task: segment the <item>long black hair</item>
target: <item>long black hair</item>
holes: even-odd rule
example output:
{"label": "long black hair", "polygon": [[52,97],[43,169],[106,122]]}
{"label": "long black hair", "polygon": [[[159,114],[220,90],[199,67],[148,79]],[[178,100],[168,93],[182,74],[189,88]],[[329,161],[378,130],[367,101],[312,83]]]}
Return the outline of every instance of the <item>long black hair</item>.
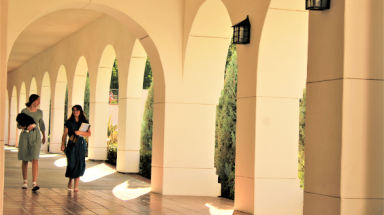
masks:
{"label": "long black hair", "polygon": [[33,102],[37,100],[40,96],[36,94],[32,94],[31,96],[30,94],[29,101],[26,103],[24,104],[28,107],[30,107]]}
{"label": "long black hair", "polygon": [[80,113],[78,123],[81,123],[86,121],[86,117],[82,108],[81,105],[74,105],[72,108],[72,113],[69,119],[69,120],[76,121],[74,116],[73,113],[74,108],[77,108],[75,109],[80,110]]}

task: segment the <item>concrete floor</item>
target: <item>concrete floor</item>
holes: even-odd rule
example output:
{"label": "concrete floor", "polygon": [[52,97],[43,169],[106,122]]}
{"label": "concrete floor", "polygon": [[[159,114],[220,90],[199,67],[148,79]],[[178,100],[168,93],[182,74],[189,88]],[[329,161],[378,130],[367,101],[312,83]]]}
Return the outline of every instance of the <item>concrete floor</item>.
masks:
{"label": "concrete floor", "polygon": [[32,187],[31,174],[31,164],[29,165],[28,180],[29,189],[25,190],[21,189],[23,181],[21,171],[21,161],[17,161],[17,148],[5,146],[5,171],[4,214],[220,214],[227,215],[234,214],[239,215],[244,213],[233,210],[233,201],[227,199],[215,197],[173,196],[166,196],[150,192],[150,180],[144,178],[136,174],[121,174],[116,172],[113,166],[109,166],[100,162],[86,161],[87,168],[85,174],[81,179],[79,185],[80,192],[76,193],[66,190],[66,186],[68,179],[64,177],[66,169],[66,163],[65,156],[60,154],[41,154],[39,161],[39,174],[37,182],[41,189],[37,192],[32,192],[30,188]]}

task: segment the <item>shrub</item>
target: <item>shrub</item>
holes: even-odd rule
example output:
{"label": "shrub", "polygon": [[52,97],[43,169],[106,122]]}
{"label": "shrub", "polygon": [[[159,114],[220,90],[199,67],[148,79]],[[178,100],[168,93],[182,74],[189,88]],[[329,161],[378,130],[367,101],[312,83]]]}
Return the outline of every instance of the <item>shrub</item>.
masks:
{"label": "shrub", "polygon": [[234,51],[228,64],[226,69],[226,73],[224,88],[221,93],[216,113],[215,157],[215,164],[221,185],[221,196],[230,199],[234,199],[235,171],[236,136],[237,102],[237,53]]}
{"label": "shrub", "polygon": [[107,142],[107,160],[106,162],[113,165],[116,165],[117,153],[117,138],[118,136],[117,125],[112,125],[111,116],[110,117],[108,123],[108,128],[107,126],[108,131],[107,133],[108,137]]}
{"label": "shrub", "polygon": [[299,156],[298,160],[299,164],[299,171],[300,187],[304,189],[305,163],[305,133],[306,113],[306,89],[304,89],[303,92],[303,97],[300,101],[299,112]]}
{"label": "shrub", "polygon": [[143,119],[141,127],[141,131],[140,152],[140,167],[139,174],[145,177],[150,179],[151,177],[151,171],[152,149],[152,144],[153,122],[153,114],[154,92],[154,86],[153,81],[148,91],[148,93],[147,100],[146,100],[144,112]]}

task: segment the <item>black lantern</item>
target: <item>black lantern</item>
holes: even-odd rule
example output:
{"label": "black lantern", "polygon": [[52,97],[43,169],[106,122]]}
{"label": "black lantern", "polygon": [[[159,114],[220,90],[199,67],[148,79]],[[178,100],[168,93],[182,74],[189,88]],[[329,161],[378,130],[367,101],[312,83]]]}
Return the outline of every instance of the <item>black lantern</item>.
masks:
{"label": "black lantern", "polygon": [[330,0],[305,0],[306,2],[306,9],[309,10],[323,10],[330,9]]}
{"label": "black lantern", "polygon": [[241,22],[233,26],[232,26],[234,31],[233,36],[233,43],[236,44],[249,44],[250,42],[250,30],[251,26],[247,15],[247,18]]}

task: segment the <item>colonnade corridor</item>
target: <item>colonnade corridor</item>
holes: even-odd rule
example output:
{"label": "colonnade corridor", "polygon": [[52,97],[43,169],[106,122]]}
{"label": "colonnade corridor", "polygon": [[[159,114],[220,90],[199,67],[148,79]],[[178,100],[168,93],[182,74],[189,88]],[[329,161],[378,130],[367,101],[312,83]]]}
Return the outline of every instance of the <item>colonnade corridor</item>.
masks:
{"label": "colonnade corridor", "polygon": [[17,161],[17,148],[5,146],[5,158],[4,201],[3,214],[110,214],[220,214],[227,215],[234,214],[239,215],[244,213],[238,211],[234,211],[234,201],[217,197],[175,196],[160,195],[156,193],[150,192],[150,180],[142,177],[136,174],[125,174],[117,173],[114,167],[105,164],[100,162],[86,161],[86,171],[84,176],[80,180],[79,185],[80,193],[75,193],[66,189],[68,180],[64,177],[66,169],[66,159],[64,154],[41,154],[39,161],[39,173],[37,182],[41,189],[36,192],[31,192],[32,182],[31,164],[29,164],[28,175],[28,189],[22,189],[21,161]]}

